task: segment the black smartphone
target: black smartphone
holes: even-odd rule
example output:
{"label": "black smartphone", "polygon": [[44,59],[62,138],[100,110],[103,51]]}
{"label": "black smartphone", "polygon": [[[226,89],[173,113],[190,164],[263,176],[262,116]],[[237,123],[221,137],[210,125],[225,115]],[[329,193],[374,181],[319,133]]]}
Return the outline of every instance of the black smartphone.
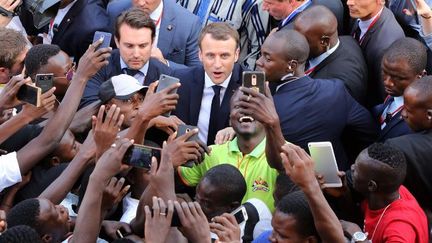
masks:
{"label": "black smartphone", "polygon": [[108,32],[96,31],[94,35],[93,42],[94,43],[100,39],[102,38],[103,40],[104,41],[100,44],[96,50],[101,49],[99,48],[104,48],[109,47],[111,42],[112,34]]}
{"label": "black smartphone", "polygon": [[29,103],[37,107],[40,107],[41,105],[41,88],[27,84],[25,84],[21,86],[17,93],[17,96],[18,100],[25,101],[23,102]]}
{"label": "black smartphone", "polygon": [[53,86],[53,74],[51,73],[49,74],[36,74],[35,81],[36,86],[41,88],[41,92],[44,93],[51,89]]}
{"label": "black smartphone", "polygon": [[123,163],[134,167],[146,169],[150,169],[151,167],[151,160],[153,156],[156,157],[157,161],[160,161],[161,154],[161,150],[162,149],[153,147],[137,144],[135,144],[128,148],[123,158]]}
{"label": "black smartphone", "polygon": [[265,88],[265,73],[261,71],[244,71],[242,75],[242,82],[244,87],[255,89],[256,91],[264,94]]}
{"label": "black smartphone", "polygon": [[[178,127],[177,134],[176,138],[177,138],[189,132],[198,127],[194,126],[181,124]],[[186,163],[181,166],[192,168],[191,167],[195,166],[194,165],[194,161],[187,161]],[[199,133],[195,134],[186,141],[199,141],[198,134]]]}
{"label": "black smartphone", "polygon": [[[159,78],[159,81],[158,86],[156,90],[156,92],[159,92],[176,83],[179,83],[180,81],[179,79],[174,77],[163,74],[161,74]],[[161,114],[166,117],[169,117],[171,113],[171,111]],[[177,89],[174,89],[174,90],[169,93],[171,94],[175,94],[177,91]]]}

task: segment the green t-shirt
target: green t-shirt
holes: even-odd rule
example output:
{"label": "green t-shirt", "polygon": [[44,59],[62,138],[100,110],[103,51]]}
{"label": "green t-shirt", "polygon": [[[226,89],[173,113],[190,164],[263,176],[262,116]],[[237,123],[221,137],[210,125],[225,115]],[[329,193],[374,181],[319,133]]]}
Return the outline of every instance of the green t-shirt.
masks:
{"label": "green t-shirt", "polygon": [[212,150],[210,155],[206,156],[202,163],[191,168],[183,167],[178,167],[179,174],[183,182],[187,185],[192,186],[196,186],[207,171],[214,166],[221,164],[230,164],[238,168],[244,177],[247,185],[247,190],[242,202],[242,203],[252,198],[256,198],[262,200],[273,213],[274,209],[274,204],[273,193],[275,188],[276,178],[278,174],[277,170],[270,167],[267,162],[265,151],[266,139],[264,138],[259,145],[257,145],[251,153],[244,156],[238,147],[237,138],[222,145],[215,145],[211,146]]}

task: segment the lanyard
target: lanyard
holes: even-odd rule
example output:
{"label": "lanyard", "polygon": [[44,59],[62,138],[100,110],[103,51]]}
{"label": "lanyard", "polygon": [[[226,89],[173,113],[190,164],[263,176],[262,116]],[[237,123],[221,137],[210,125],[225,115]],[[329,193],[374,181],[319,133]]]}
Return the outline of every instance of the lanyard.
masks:
{"label": "lanyard", "polygon": [[156,28],[157,28],[161,20],[162,14],[163,16],[163,11],[162,11],[159,17],[156,21],[155,24]]}
{"label": "lanyard", "polygon": [[[375,18],[368,27],[364,35],[359,40],[359,45],[362,45],[363,42],[365,37],[370,30],[376,23],[380,17],[381,13],[380,14],[375,17]],[[355,32],[353,37],[356,38],[356,34]],[[361,33],[360,34],[361,36]]]}
{"label": "lanyard", "polygon": [[282,21],[282,23],[281,27],[285,26],[288,23],[300,13],[303,11],[312,4],[312,1],[308,1],[310,2],[305,3],[290,14],[286,19]]}
{"label": "lanyard", "polygon": [[316,68],[316,66],[315,66],[311,68],[309,68],[309,69],[305,71],[305,75],[310,75]]}

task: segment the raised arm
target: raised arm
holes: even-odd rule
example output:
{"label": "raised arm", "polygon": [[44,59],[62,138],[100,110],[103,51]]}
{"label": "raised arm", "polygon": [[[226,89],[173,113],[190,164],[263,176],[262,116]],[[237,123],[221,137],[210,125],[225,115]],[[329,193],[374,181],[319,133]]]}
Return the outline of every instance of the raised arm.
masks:
{"label": "raised arm", "polygon": [[280,125],[279,117],[276,111],[272,97],[267,83],[266,82],[264,95],[250,88],[240,87],[240,91],[244,93],[240,98],[239,106],[243,109],[239,109],[241,113],[252,117],[256,120],[263,124],[266,134],[266,155],[269,166],[280,171],[284,169],[280,155],[281,150],[280,149],[286,142],[283,136]]}
{"label": "raised arm", "polygon": [[314,163],[308,154],[298,146],[290,144],[287,144],[282,147],[282,151],[281,155],[286,172],[293,182],[297,184],[305,194],[313,216],[316,229],[323,242],[334,243],[341,242],[341,243],[345,242],[344,234],[340,222],[328,203],[322,192],[318,182],[315,176]]}
{"label": "raised arm", "polygon": [[27,172],[38,162],[55,148],[69,126],[77,109],[85,86],[88,79],[92,76],[103,66],[108,64],[107,58],[110,56],[111,48],[102,48],[96,51],[96,47],[101,44],[101,40],[99,40],[90,46],[80,61],[77,71],[74,76],[66,93],[62,102],[58,108],[57,111],[44,128],[39,136],[34,139],[27,145],[17,152],[17,157],[21,172],[23,175]]}

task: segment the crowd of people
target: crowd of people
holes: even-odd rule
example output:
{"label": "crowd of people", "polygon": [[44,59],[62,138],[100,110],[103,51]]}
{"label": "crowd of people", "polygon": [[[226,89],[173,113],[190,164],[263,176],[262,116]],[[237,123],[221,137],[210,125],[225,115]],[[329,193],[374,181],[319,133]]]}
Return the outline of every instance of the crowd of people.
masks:
{"label": "crowd of people", "polygon": [[[75,0],[36,1],[0,0],[0,242],[151,242],[296,242],[393,242],[430,243],[432,216],[432,168],[429,164],[432,150],[432,75],[432,2],[428,0]],[[310,154],[309,145],[314,142],[331,142],[341,185],[328,185],[326,176],[318,172],[316,163]],[[261,89],[244,85],[244,79],[251,70],[257,76],[264,75],[266,81]],[[36,88],[40,77],[50,78],[53,86]],[[49,7],[45,14],[49,21],[42,22],[36,10]],[[137,154],[141,156],[138,163],[130,162]],[[30,90],[37,90],[35,97],[29,98]]]}

